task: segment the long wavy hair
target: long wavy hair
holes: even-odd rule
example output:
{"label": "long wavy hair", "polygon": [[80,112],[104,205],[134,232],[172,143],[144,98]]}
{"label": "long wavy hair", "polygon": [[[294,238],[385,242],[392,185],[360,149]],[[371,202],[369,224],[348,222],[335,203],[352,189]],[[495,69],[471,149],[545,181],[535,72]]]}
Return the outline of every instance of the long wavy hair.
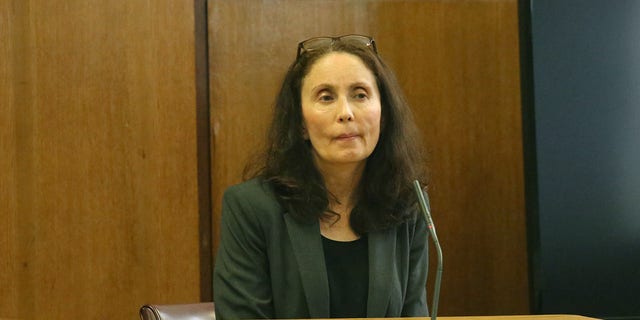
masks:
{"label": "long wavy hair", "polygon": [[315,221],[324,216],[337,214],[329,209],[330,200],[338,200],[327,189],[321,174],[314,164],[311,143],[303,137],[303,120],[301,104],[301,91],[303,79],[317,60],[330,52],[345,52],[359,57],[375,77],[381,98],[381,124],[379,141],[368,159],[356,193],[356,203],[350,215],[350,224],[353,230],[360,235],[373,231],[391,228],[415,216],[418,208],[412,181],[416,179],[426,186],[425,154],[411,110],[393,73],[372,49],[361,43],[337,40],[328,47],[302,53],[289,67],[277,97],[264,151],[245,167],[244,179],[259,177],[270,183],[280,204],[298,221]]}

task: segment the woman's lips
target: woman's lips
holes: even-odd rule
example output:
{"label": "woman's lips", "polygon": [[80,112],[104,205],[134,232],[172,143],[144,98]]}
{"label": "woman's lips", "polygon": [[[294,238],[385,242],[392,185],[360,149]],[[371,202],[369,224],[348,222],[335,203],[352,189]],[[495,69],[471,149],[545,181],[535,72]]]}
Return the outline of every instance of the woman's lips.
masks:
{"label": "woman's lips", "polygon": [[336,137],[337,140],[344,141],[352,140],[358,137],[358,134],[354,133],[344,133],[346,134],[342,134]]}

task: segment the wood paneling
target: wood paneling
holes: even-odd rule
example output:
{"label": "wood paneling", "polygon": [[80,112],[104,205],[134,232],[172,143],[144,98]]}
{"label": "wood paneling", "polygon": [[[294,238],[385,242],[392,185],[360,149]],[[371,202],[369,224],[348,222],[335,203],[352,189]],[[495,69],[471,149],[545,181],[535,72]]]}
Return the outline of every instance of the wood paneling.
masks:
{"label": "wood paneling", "polygon": [[144,303],[177,303],[199,301],[198,219],[194,53],[193,1],[28,1],[2,1],[1,91],[2,182],[1,275],[0,316],[30,319],[138,319],[137,309]]}
{"label": "wood paneling", "polygon": [[312,36],[357,33],[371,34],[376,38],[380,54],[394,69],[414,110],[430,153],[429,165],[432,174],[430,191],[434,217],[444,251],[445,267],[439,311],[441,315],[521,314],[528,312],[527,266],[519,80],[517,6],[516,0],[475,1],[235,1],[211,1],[209,10],[211,91],[212,161],[214,216],[214,239],[218,239],[217,224],[219,220],[221,195],[226,187],[240,181],[242,168],[247,158],[263,139],[276,92],[286,69],[295,57],[296,42]]}
{"label": "wood paneling", "polygon": [[11,38],[15,23],[11,3],[3,0],[0,4],[0,173],[0,303],[0,318],[17,316],[17,309],[18,295],[16,278],[18,266],[15,262],[17,245],[15,230],[17,201],[15,188],[17,176],[16,165],[16,129],[14,121],[14,85],[18,85],[18,81],[14,81],[12,59],[7,58],[15,51]]}
{"label": "wood paneling", "polygon": [[445,257],[445,268],[441,295],[442,313],[461,315],[496,314],[519,314],[528,312],[528,278],[524,196],[524,180],[520,98],[517,1],[430,1],[417,6],[414,2],[396,3],[381,3],[377,10],[385,16],[378,18],[377,36],[383,53],[394,69],[413,107],[431,156],[429,165],[432,179],[430,189],[433,211]]}

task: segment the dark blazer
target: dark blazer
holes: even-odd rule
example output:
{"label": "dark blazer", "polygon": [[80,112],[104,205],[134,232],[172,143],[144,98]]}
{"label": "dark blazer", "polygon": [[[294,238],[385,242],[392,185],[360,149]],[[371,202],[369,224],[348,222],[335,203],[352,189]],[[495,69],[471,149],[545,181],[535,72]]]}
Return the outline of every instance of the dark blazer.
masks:
{"label": "dark blazer", "polygon": [[[223,198],[219,248],[216,257],[214,275],[214,297],[217,319],[291,318],[329,318],[329,290],[319,223],[299,223],[279,205],[269,185],[254,179],[227,189]],[[381,232],[368,233],[369,261],[369,283],[367,309],[367,317],[387,317],[428,316],[426,301],[426,286],[428,260],[427,229],[424,219],[416,218],[391,229]]]}

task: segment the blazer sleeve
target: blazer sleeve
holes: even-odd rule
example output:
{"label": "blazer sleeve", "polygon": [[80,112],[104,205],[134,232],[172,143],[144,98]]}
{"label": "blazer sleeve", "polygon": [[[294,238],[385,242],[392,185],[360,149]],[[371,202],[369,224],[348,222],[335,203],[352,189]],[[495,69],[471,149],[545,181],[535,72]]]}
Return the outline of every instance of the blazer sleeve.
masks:
{"label": "blazer sleeve", "polygon": [[217,319],[246,319],[273,318],[274,311],[273,307],[265,234],[259,219],[260,209],[256,208],[258,200],[262,195],[253,190],[244,190],[238,186],[228,189],[223,197],[220,230],[220,242],[216,258],[213,278],[216,315]]}
{"label": "blazer sleeve", "polygon": [[413,223],[414,230],[411,242],[409,262],[409,278],[407,284],[407,289],[402,312],[402,317],[425,317],[429,315],[426,298],[426,286],[428,270],[428,233],[426,221],[419,214],[414,225]]}

